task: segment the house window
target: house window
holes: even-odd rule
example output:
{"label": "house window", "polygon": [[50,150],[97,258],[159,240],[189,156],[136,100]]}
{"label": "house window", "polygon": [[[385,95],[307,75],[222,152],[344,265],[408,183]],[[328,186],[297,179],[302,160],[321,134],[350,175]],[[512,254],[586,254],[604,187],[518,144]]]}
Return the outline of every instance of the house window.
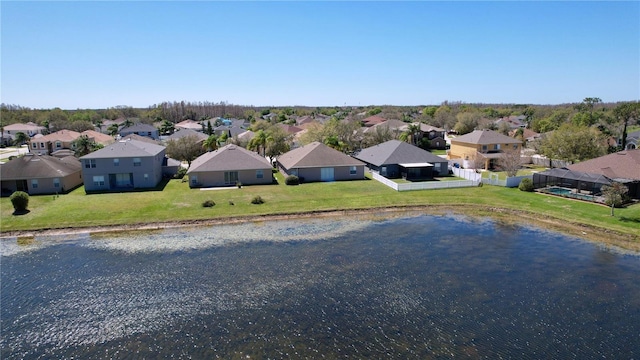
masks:
{"label": "house window", "polygon": [[256,170],[256,178],[258,179],[262,179],[264,177],[263,170]]}
{"label": "house window", "polygon": [[500,144],[495,144],[494,147],[495,150],[500,150],[501,147]]}
{"label": "house window", "polygon": [[34,189],[38,188],[38,180],[36,179],[32,179],[31,184],[32,188]]}
{"label": "house window", "polygon": [[93,180],[94,186],[104,186],[105,184],[104,176],[93,176]]}
{"label": "house window", "polygon": [[45,145],[42,141],[40,144],[40,148],[43,149],[45,148]]}
{"label": "house window", "polygon": [[133,166],[141,166],[141,159],[139,158],[134,158],[133,161]]}
{"label": "house window", "polygon": [[380,175],[385,176],[387,176],[387,168],[386,166],[382,166],[380,170]]}
{"label": "house window", "polygon": [[32,143],[32,149],[37,149],[37,143]]}
{"label": "house window", "polygon": [[350,166],[350,175],[355,175],[357,174],[357,170],[356,166]]}
{"label": "house window", "polygon": [[238,180],[238,172],[236,171],[230,171],[224,173],[225,184],[236,184]]}
{"label": "house window", "polygon": [[153,135],[151,134],[153,133],[149,132],[148,131],[147,136],[151,137]]}
{"label": "house window", "polygon": [[95,159],[91,159],[89,160],[85,160],[85,168],[96,168],[96,161]]}
{"label": "house window", "polygon": [[54,178],[53,181],[53,185],[55,188],[59,188],[60,186],[60,179],[58,178]]}
{"label": "house window", "polygon": [[148,180],[148,176],[149,178],[148,174],[145,173],[143,176],[144,178],[144,180]]}
{"label": "house window", "polygon": [[516,150],[518,149],[518,144],[513,144],[513,149]]}
{"label": "house window", "polygon": [[196,184],[197,186],[198,179],[197,181],[197,177],[196,175],[192,175],[190,176],[191,184],[195,186]]}
{"label": "house window", "polygon": [[114,159],[113,160],[113,166],[115,167],[119,166],[119,165],[120,162],[118,158]]}
{"label": "house window", "polygon": [[62,143],[60,141],[56,141],[55,145],[56,149],[61,149],[62,147]]}
{"label": "house window", "polygon": [[488,148],[487,145],[482,145],[482,150],[483,152],[487,151]]}

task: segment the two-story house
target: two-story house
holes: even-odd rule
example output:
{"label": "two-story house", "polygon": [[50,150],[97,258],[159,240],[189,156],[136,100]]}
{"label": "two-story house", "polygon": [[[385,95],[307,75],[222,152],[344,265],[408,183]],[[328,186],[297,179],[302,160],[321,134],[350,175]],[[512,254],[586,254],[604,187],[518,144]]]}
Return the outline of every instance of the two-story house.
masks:
{"label": "two-story house", "polygon": [[137,124],[120,129],[119,135],[122,137],[132,134],[136,134],[136,135],[148,137],[155,140],[160,140],[159,134],[159,130],[152,125],[140,123],[141,124]]}
{"label": "two-story house", "polygon": [[162,169],[166,148],[163,146],[135,140],[121,140],[80,158],[82,165],[82,175],[84,180],[86,192],[119,191],[156,187],[162,180]]}
{"label": "two-story house", "polygon": [[475,130],[476,131],[451,139],[451,148],[448,153],[448,160],[461,160],[463,166],[468,168],[473,167],[472,163],[479,155],[482,159],[485,170],[494,168],[496,159],[499,159],[504,151],[522,151],[522,145],[521,141],[491,130]]}
{"label": "two-story house", "polygon": [[56,151],[65,149],[74,150],[73,143],[81,134],[78,132],[70,130],[61,130],[44,136],[36,135],[30,140],[29,145],[30,152],[39,155],[49,155]]}

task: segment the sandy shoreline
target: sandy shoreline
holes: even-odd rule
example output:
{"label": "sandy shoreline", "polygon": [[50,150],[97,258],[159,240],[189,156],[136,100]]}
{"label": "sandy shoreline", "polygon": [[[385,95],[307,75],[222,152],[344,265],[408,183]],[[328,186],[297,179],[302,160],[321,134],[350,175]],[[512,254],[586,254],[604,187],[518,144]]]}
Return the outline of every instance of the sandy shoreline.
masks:
{"label": "sandy shoreline", "polygon": [[64,228],[52,228],[22,231],[9,231],[0,233],[0,240],[40,236],[52,236],[117,232],[144,231],[199,226],[212,226],[267,221],[323,218],[347,216],[387,217],[400,216],[407,213],[413,213],[429,215],[462,215],[474,217],[489,217],[498,221],[514,225],[534,226],[575,236],[607,246],[611,246],[640,253],[640,235],[635,236],[621,233],[615,231],[586,224],[568,222],[554,218],[519,210],[478,206],[471,206],[467,204],[463,206],[448,205],[436,206],[407,206],[341,210],[314,211],[299,213],[290,213],[267,215],[251,215],[211,219],[155,222],[147,222],[135,224]]}

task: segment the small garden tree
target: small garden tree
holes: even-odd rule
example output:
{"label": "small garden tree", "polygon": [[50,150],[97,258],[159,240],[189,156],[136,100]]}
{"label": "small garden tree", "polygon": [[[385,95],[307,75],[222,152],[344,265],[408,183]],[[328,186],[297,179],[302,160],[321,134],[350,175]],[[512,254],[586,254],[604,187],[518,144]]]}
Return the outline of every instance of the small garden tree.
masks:
{"label": "small garden tree", "polygon": [[514,149],[510,148],[504,151],[503,151],[498,160],[498,168],[501,170],[506,172],[508,177],[512,177],[516,176],[517,172],[521,168],[522,164],[521,154],[519,149]]}
{"label": "small garden tree", "polygon": [[604,185],[602,188],[602,192],[604,196],[606,204],[611,206],[611,216],[614,216],[614,208],[622,204],[624,200],[624,198],[628,191],[628,188],[624,184],[617,182],[613,182],[610,186]]}
{"label": "small garden tree", "polygon": [[23,214],[27,211],[29,200],[29,196],[26,192],[20,191],[15,191],[10,197],[11,202],[14,208],[14,214]]}

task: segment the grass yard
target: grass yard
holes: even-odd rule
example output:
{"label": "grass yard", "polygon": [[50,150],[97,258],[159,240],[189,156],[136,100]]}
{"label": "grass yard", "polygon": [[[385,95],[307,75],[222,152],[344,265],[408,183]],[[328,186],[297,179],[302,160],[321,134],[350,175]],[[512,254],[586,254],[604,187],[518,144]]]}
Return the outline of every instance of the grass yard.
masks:
{"label": "grass yard", "polygon": [[[604,206],[534,193],[526,193],[518,190],[494,186],[433,190],[397,192],[374,180],[303,184],[298,186],[285,186],[282,175],[277,173],[278,185],[265,185],[210,191],[189,188],[188,183],[172,179],[162,191],[153,191],[86,195],[82,186],[68,194],[55,197],[51,195],[31,196],[29,205],[30,213],[19,216],[12,215],[13,209],[8,197],[0,199],[0,231],[6,231],[136,224],[154,222],[199,220],[251,215],[284,214],[325,210],[342,210],[400,206],[426,206],[436,205],[465,206],[475,209],[501,208],[525,211],[533,217],[537,214],[554,217],[563,221],[586,224],[636,236],[640,233],[640,204],[616,210],[616,217],[609,216],[610,209]],[[252,198],[259,195],[266,201],[261,205],[250,204]],[[217,204],[209,209],[201,205],[206,200],[212,200]]]}
{"label": "grass yard", "polygon": [[[526,169],[521,169],[517,172],[516,176],[522,176],[531,175],[538,172],[545,171],[543,170],[547,168],[524,168]],[[493,174],[497,174],[499,180],[506,180],[507,176],[507,173],[505,172],[487,171],[483,171],[481,174],[483,179],[489,179],[492,173]]]}

